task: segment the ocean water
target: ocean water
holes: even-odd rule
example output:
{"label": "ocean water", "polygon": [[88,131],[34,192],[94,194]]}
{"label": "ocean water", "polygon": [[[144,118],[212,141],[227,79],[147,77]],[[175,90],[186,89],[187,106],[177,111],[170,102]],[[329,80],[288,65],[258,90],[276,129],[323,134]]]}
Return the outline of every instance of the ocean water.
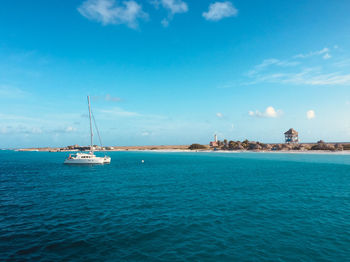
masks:
{"label": "ocean water", "polygon": [[314,155],[251,153],[199,153],[111,152],[112,164],[103,166],[68,166],[61,164],[68,153],[21,152],[0,151],[0,261],[8,261],[174,261],[350,261],[350,155]]}

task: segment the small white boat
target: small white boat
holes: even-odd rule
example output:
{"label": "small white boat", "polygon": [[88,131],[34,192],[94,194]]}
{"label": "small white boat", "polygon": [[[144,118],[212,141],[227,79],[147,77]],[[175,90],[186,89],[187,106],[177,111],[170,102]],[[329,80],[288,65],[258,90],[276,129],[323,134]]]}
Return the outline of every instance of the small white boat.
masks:
{"label": "small white boat", "polygon": [[[100,157],[95,155],[93,149],[94,149],[93,144],[93,133],[92,129],[91,112],[90,98],[89,96],[87,97],[88,101],[89,112],[90,124],[90,152],[88,153],[82,153],[70,154],[68,158],[64,161],[64,164],[86,164],[90,165],[97,164],[108,164],[111,162],[111,158],[108,156]],[[98,133],[98,131],[97,127],[95,122],[95,126]]]}
{"label": "small white boat", "polygon": [[66,164],[108,164],[111,162],[111,158],[109,156],[99,157],[93,154],[93,152],[89,152],[91,153],[84,153],[70,154],[68,158],[63,162]]}

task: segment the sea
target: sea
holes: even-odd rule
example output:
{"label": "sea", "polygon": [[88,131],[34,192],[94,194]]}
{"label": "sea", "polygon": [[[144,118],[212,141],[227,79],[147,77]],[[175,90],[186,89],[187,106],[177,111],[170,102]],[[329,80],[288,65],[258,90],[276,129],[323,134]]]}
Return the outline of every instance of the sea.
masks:
{"label": "sea", "polygon": [[62,163],[69,153],[0,151],[0,261],[350,261],[350,155],[319,154],[187,152],[110,152],[112,164],[96,166],[67,166]]}

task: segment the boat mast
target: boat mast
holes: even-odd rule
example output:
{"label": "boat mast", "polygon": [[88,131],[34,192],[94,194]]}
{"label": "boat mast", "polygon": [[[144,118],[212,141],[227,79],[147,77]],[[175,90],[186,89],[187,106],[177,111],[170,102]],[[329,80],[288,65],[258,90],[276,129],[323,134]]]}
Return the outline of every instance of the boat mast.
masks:
{"label": "boat mast", "polygon": [[88,102],[89,113],[90,127],[90,140],[91,138],[90,145],[90,149],[92,153],[93,151],[93,132],[92,127],[91,112],[90,98],[91,97],[87,96]]}

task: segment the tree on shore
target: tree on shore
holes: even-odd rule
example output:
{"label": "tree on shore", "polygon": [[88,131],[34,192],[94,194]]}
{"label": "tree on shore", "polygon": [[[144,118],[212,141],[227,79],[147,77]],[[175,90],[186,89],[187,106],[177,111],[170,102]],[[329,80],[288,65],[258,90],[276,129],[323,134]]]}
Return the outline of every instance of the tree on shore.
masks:
{"label": "tree on shore", "polygon": [[189,146],[189,149],[192,150],[206,149],[208,148],[204,145],[198,144],[193,144]]}
{"label": "tree on shore", "polygon": [[[327,143],[320,139],[317,143],[301,144],[288,144],[284,143],[276,144],[267,144],[257,141],[250,141],[246,139],[243,142],[224,139],[223,141],[217,141],[217,146],[211,146],[211,148],[215,150],[219,149],[224,150],[247,150],[262,151],[260,150],[267,151],[284,151],[297,150],[302,151],[315,150],[338,151],[346,150],[350,150],[350,143],[342,144],[338,143],[332,144],[334,143]],[[205,149],[203,148],[198,148],[195,145],[194,149]]]}
{"label": "tree on shore", "polygon": [[224,139],[224,148],[227,149],[228,147],[228,140],[226,139]]}
{"label": "tree on shore", "polygon": [[249,146],[249,142],[247,139],[242,142],[242,145],[246,150]]}
{"label": "tree on shore", "polygon": [[228,148],[231,150],[233,150],[235,146],[235,142],[231,140],[230,140],[228,144]]}

